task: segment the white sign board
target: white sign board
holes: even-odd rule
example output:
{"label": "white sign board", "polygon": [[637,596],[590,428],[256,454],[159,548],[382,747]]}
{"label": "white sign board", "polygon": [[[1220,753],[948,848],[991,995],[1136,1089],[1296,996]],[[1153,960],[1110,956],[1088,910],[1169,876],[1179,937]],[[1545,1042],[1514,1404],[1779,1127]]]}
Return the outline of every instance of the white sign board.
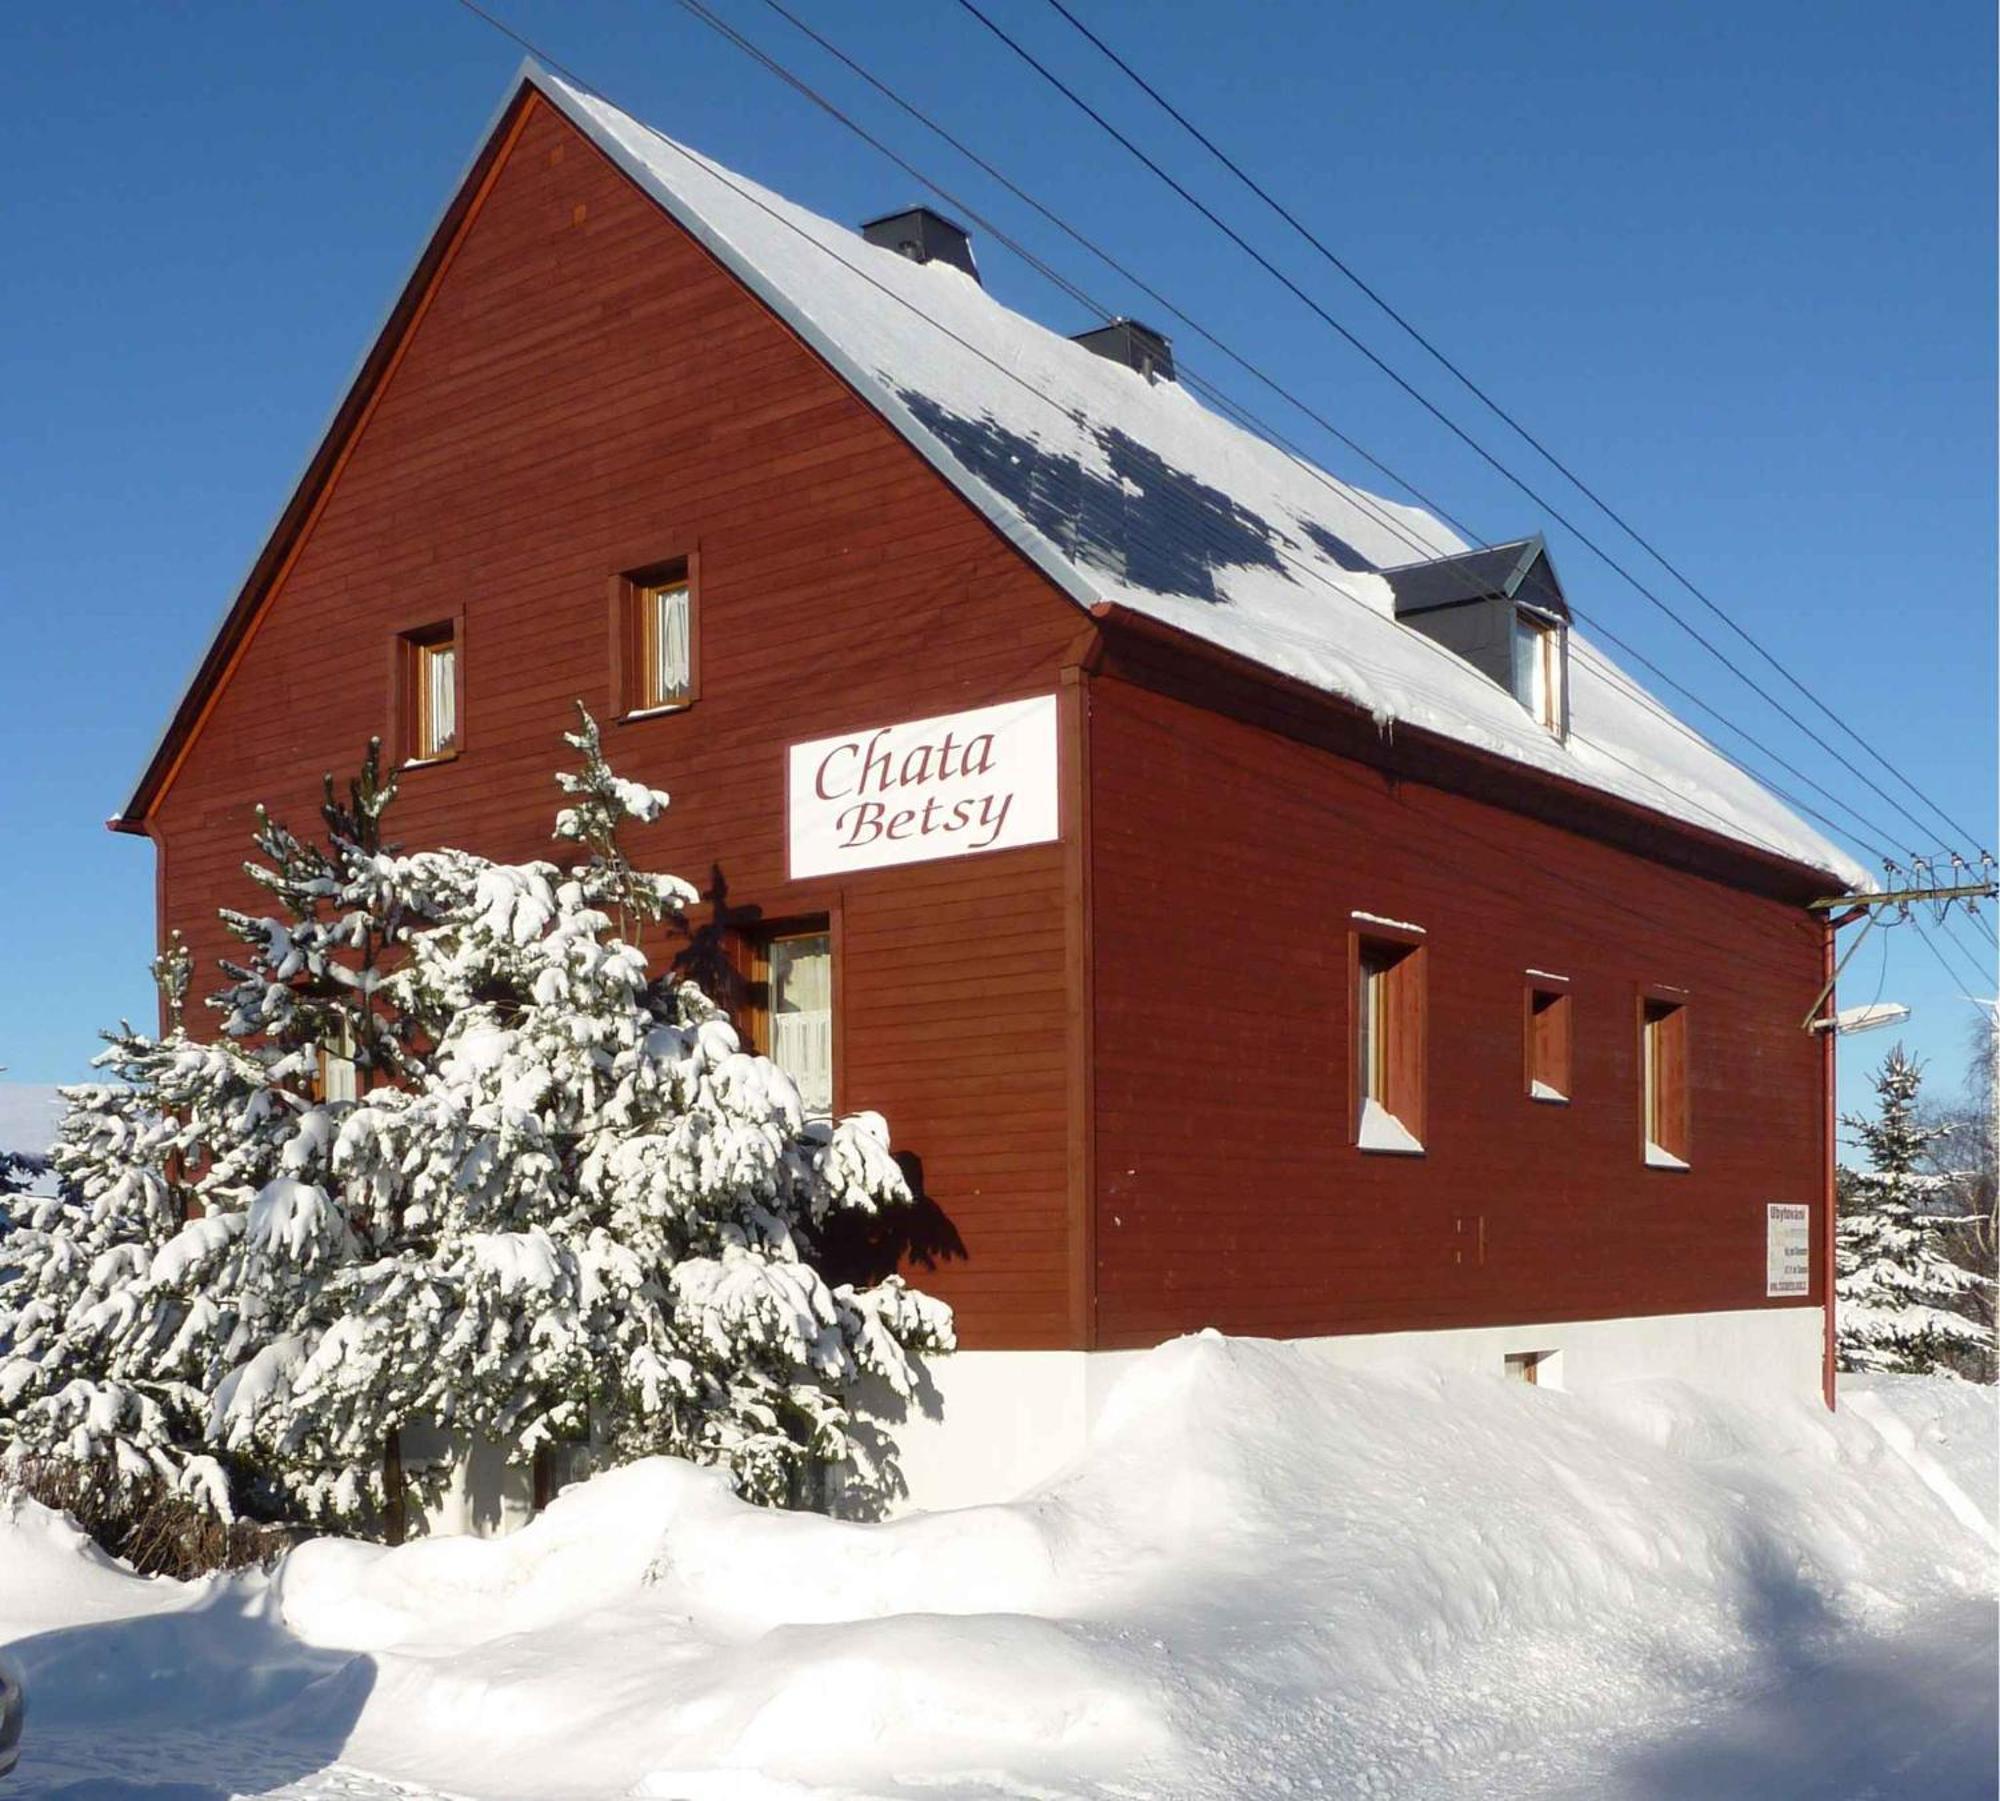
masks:
{"label": "white sign board", "polygon": [[1047,696],[797,744],[788,749],[789,864],[793,879],[981,853],[1055,840],[1059,834],[1057,697]]}
{"label": "white sign board", "polygon": [[1803,1204],[1767,1204],[1767,1298],[1806,1297],[1810,1290],[1810,1208]]}

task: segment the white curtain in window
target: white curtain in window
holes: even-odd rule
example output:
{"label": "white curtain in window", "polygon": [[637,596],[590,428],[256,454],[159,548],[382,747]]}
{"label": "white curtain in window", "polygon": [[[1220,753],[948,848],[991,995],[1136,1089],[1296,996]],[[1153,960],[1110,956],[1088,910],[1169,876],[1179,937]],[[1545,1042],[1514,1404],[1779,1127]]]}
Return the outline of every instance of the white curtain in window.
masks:
{"label": "white curtain in window", "polygon": [[690,594],[685,584],[653,591],[653,704],[665,705],[686,699],[691,686],[690,651]]}
{"label": "white curtain in window", "polygon": [[320,1051],[320,1082],[321,1098],[328,1102],[354,1101],[359,1098],[358,1068],[354,1058],[354,1044],[352,1034],[344,1023],[336,1033],[333,1045]]}
{"label": "white curtain in window", "polygon": [[774,940],[770,950],[771,1058],[795,1081],[808,1114],[828,1115],[832,1108],[832,1020],[830,939],[825,935]]}
{"label": "white curtain in window", "polygon": [[427,717],[430,725],[429,742],[423,747],[425,755],[437,755],[451,748],[455,742],[455,645],[445,644],[430,648],[424,660],[427,686]]}

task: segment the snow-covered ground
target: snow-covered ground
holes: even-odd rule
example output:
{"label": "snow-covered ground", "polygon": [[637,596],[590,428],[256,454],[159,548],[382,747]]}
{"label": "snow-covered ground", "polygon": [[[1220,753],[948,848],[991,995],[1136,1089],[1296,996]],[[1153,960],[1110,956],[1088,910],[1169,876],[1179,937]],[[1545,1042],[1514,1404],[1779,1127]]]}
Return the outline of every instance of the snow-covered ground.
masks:
{"label": "snow-covered ground", "polygon": [[324,1540],[297,1549],[272,1576],[148,1583],[100,1557],[61,1519],[22,1501],[0,1506],[0,1636],[27,1670],[31,1705],[23,1795],[209,1801],[240,1794],[304,1797],[848,1797],[1572,1797],[1990,1797],[1994,1791],[1994,1393],[1957,1384],[1877,1378],[1836,1417],[1811,1405],[1755,1410],[1674,1383],[1638,1383],[1588,1399],[1470,1376],[1340,1371],[1313,1348],[1199,1336],[1151,1353],[1118,1388],[1103,1437],[1083,1462],[1016,1503],[859,1526],[737,1504],[713,1475],[662,1459],[597,1478],[510,1540],[437,1540],[394,1551]]}

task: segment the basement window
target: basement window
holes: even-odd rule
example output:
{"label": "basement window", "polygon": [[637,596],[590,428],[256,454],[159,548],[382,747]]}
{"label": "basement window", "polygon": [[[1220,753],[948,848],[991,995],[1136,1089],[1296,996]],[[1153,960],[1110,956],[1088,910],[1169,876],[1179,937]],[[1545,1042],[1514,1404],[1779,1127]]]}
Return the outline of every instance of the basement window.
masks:
{"label": "basement window", "polygon": [[1688,1169],[1690,1154],[1687,1009],[1684,1003],[1649,996],[1641,1000],[1640,1057],[1643,1158],[1649,1168]]}
{"label": "basement window", "polygon": [[1513,622],[1511,658],[1513,694],[1537,722],[1560,738],[1566,735],[1565,631],[1561,621],[1530,608],[1516,608]]}
{"label": "basement window", "polygon": [[1424,1121],[1424,1028],[1423,945],[1403,938],[1360,933],[1354,935],[1353,1070],[1355,1144],[1365,1151],[1422,1154]]}
{"label": "basement window", "polygon": [[830,931],[822,921],[807,929],[776,931],[757,942],[753,990],[753,1036],[757,1049],[793,1079],[808,1118],[829,1118],[834,1106],[834,1043],[833,968]]}
{"label": "basement window", "polygon": [[1561,1375],[1561,1353],[1554,1350],[1510,1352],[1503,1354],[1503,1374],[1506,1379],[1534,1386],[1544,1386],[1559,1389],[1563,1386]]}
{"label": "basement window", "polygon": [[461,669],[455,624],[446,622],[403,635],[399,658],[399,740],[405,750],[404,763],[428,763],[456,756],[460,743]]}
{"label": "basement window", "polygon": [[613,583],[613,621],[619,716],[632,717],[687,708],[696,699],[696,592],[692,557],[619,576]]}
{"label": "basement window", "polygon": [[1525,1088],[1532,1101],[1565,1105],[1571,1096],[1572,1064],[1571,1002],[1567,982],[1561,978],[1530,972],[1525,993]]}

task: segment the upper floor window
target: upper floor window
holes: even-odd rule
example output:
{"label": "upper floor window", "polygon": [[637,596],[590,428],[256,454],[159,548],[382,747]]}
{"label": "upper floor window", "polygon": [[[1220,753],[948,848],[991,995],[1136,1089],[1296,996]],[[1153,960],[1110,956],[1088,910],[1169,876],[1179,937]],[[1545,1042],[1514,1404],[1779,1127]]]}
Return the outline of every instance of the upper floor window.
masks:
{"label": "upper floor window", "polygon": [[1354,1142],[1365,1150],[1417,1153],[1424,1149],[1424,1023],[1423,948],[1420,935],[1411,929],[1392,937],[1373,932],[1357,933],[1354,940],[1353,1037]]}
{"label": "upper floor window", "polygon": [[1564,629],[1560,621],[1526,608],[1517,608],[1514,614],[1512,652],[1513,691],[1516,697],[1540,725],[1561,737],[1566,732],[1564,652]]}
{"label": "upper floor window", "polygon": [[400,735],[405,762],[435,761],[456,755],[460,739],[460,662],[456,626],[448,622],[405,634],[401,642]]}
{"label": "upper floor window", "polygon": [[1689,1167],[1690,1135],[1688,1084],[1688,1025],[1686,1004],[1663,998],[1642,998],[1640,1022],[1641,1105],[1644,1161],[1651,1167],[1682,1169]]}
{"label": "upper floor window", "polygon": [[617,709],[621,717],[684,708],[695,700],[697,667],[696,589],[692,558],[620,576],[614,584],[613,598],[618,667]]}

